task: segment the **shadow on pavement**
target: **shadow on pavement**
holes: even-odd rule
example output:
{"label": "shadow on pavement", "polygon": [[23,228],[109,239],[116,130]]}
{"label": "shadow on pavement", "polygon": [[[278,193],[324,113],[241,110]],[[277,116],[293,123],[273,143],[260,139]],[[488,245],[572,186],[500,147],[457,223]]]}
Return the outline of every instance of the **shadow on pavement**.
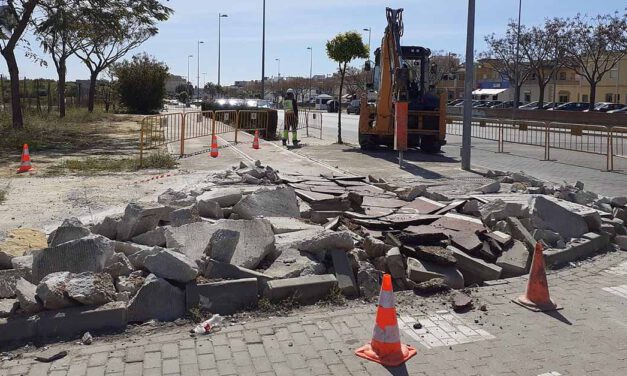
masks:
{"label": "shadow on pavement", "polygon": [[568,325],[572,325],[572,321],[571,323],[565,316],[560,313],[560,311],[548,311],[546,312],[542,312],[545,314],[564,323]]}
{"label": "shadow on pavement", "polygon": [[394,367],[385,367],[391,375],[398,376],[408,376],[409,374],[407,368],[405,364],[402,364],[402,365]]}

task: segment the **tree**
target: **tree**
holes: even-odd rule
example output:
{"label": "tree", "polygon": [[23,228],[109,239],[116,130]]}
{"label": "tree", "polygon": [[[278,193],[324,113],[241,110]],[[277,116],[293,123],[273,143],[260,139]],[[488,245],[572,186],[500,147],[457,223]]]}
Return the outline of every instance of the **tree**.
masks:
{"label": "tree", "polygon": [[617,13],[609,15],[600,15],[590,18],[578,15],[571,20],[567,20],[567,26],[568,48],[565,53],[565,65],[573,70],[579,75],[585,78],[590,85],[589,108],[593,109],[595,104],[597,84],[601,81],[606,73],[612,70],[627,53],[627,14],[621,15]]}
{"label": "tree", "polygon": [[204,91],[212,100],[218,93],[218,89],[217,85],[211,82],[207,82],[204,87]]}
{"label": "tree", "polygon": [[428,85],[435,87],[443,80],[448,80],[453,78],[461,67],[459,55],[450,52],[440,51],[436,51],[432,56],[430,60],[431,64],[430,69],[430,73],[428,76]]}
{"label": "tree", "polygon": [[187,83],[188,84],[181,84],[177,85],[175,89],[175,93],[178,94],[186,91],[191,96],[193,93],[193,87],[191,84]]}
{"label": "tree", "polygon": [[185,91],[178,93],[178,95],[177,97],[179,102],[186,104],[190,97],[190,95]]}
{"label": "tree", "polygon": [[343,143],[341,135],[341,102],[343,86],[348,63],[357,58],[366,58],[370,55],[368,49],[363,43],[361,35],[353,31],[344,33],[340,33],[326,43],[326,50],[328,57],[338,63],[338,72],[340,76],[339,95],[340,107],[338,111],[338,143],[341,144]]}
{"label": "tree", "polygon": [[90,72],[90,83],[88,105],[88,111],[93,112],[94,106],[96,82],[99,74],[129,52],[157,33],[157,22],[167,20],[172,12],[170,8],[163,5],[157,0],[110,0],[98,6],[85,7],[79,15],[84,21],[78,31],[79,37],[75,54],[86,66]]}
{"label": "tree", "polygon": [[557,18],[545,20],[544,26],[535,26],[521,33],[520,44],[522,55],[524,56],[529,68],[535,75],[539,89],[538,108],[543,108],[545,88],[561,66],[563,64],[565,51],[568,44],[568,40],[565,35],[564,30],[567,23],[563,20]]}
{"label": "tree", "polygon": [[124,61],[118,64],[114,64],[112,69],[114,74],[118,79],[118,87],[121,103],[127,107],[127,109],[134,113],[152,113],[159,110],[162,106],[165,95],[165,83],[168,77],[168,68],[164,63],[160,62],[146,54],[140,54],[132,57],[131,61]]}
{"label": "tree", "polygon": [[19,70],[15,54],[15,49],[29,23],[34,10],[39,3],[39,0],[19,0],[17,1],[7,1],[7,5],[0,6],[0,52],[6,61],[10,79],[11,102],[12,116],[12,125],[14,129],[23,129],[23,117],[20,100],[19,75]]}
{"label": "tree", "polygon": [[494,34],[489,35],[484,38],[489,50],[481,55],[482,59],[489,59],[489,63],[502,77],[507,79],[509,82],[514,84],[518,97],[514,98],[515,108],[520,100],[520,90],[523,84],[531,72],[528,65],[523,62],[522,54],[518,54],[518,60],[516,52],[518,29],[517,23],[510,20],[505,36],[499,38]]}
{"label": "tree", "polygon": [[367,84],[368,72],[355,67],[348,66],[346,73],[345,82],[346,92],[349,94],[356,95],[358,96],[367,91]]}

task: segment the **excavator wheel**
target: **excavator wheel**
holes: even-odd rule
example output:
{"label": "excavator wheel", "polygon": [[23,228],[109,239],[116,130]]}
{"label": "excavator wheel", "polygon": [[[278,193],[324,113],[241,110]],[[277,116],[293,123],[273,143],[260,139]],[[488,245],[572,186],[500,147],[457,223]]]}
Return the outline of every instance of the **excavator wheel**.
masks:
{"label": "excavator wheel", "polygon": [[431,154],[439,153],[441,150],[441,145],[438,141],[436,137],[432,136],[423,136],[420,140],[420,147],[423,152]]}
{"label": "excavator wheel", "polygon": [[365,134],[361,134],[360,132],[359,136],[359,140],[360,148],[363,150],[371,150],[375,148],[376,147],[375,138],[376,136]]}

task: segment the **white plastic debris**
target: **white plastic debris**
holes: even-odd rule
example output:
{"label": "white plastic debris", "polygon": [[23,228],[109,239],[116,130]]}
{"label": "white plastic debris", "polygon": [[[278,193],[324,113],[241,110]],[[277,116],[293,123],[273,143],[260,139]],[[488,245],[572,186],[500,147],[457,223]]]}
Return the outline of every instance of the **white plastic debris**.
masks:
{"label": "white plastic debris", "polygon": [[197,334],[208,334],[215,330],[217,327],[221,326],[223,321],[223,317],[218,314],[214,314],[211,318],[198,325],[194,328],[193,332]]}

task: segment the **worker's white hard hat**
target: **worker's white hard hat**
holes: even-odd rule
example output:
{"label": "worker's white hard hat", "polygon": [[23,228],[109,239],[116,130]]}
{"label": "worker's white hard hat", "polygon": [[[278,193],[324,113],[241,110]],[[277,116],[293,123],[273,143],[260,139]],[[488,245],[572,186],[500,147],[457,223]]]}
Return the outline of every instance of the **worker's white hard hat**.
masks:
{"label": "worker's white hard hat", "polygon": [[286,93],[288,94],[292,93],[290,94],[294,94],[294,90],[290,88],[289,88]]}

